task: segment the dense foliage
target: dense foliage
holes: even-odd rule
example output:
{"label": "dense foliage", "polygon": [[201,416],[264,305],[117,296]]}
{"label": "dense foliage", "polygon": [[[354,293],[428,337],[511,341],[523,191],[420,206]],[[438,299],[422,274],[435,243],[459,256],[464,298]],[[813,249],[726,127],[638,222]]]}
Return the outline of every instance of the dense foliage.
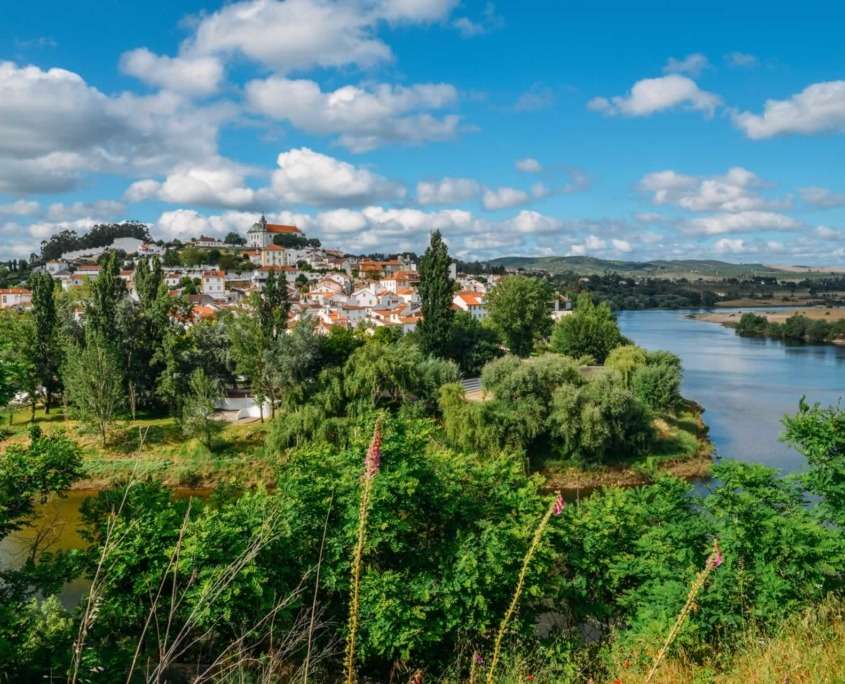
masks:
{"label": "dense foliage", "polygon": [[775,322],[770,322],[766,316],[747,312],[742,315],[735,327],[737,335],[749,337],[769,337],[790,342],[804,342],[812,344],[829,343],[845,337],[845,320],[827,321],[820,319],[813,319],[800,314],[794,314],[788,317],[783,323]]}
{"label": "dense foliage", "polygon": [[108,246],[117,238],[130,237],[149,242],[153,241],[145,224],[137,222],[125,222],[118,224],[99,224],[94,226],[85,234],[81,236],[74,230],[66,229],[56,233],[41,243],[41,253],[40,257],[42,262],[58,259],[63,253],[83,249]]}

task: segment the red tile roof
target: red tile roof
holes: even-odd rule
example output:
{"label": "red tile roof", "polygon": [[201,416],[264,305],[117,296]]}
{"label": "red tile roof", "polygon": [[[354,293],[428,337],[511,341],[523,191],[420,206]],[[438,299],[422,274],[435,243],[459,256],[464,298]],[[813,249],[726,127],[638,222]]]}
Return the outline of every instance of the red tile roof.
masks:
{"label": "red tile roof", "polygon": [[267,223],[266,226],[268,232],[272,234],[301,234],[301,231],[297,227],[290,225],[271,224]]}

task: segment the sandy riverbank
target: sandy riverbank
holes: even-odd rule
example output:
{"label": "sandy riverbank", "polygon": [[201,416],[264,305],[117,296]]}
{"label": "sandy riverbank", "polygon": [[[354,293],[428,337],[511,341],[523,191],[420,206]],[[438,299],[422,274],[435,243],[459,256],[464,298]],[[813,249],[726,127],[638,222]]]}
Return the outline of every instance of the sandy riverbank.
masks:
{"label": "sandy riverbank", "polygon": [[828,322],[833,322],[845,319],[845,307],[810,307],[785,311],[776,309],[768,310],[751,309],[747,311],[729,312],[719,312],[692,314],[691,318],[698,320],[726,325],[737,324],[744,313],[753,313],[760,316],[765,316],[769,322],[783,323],[789,317],[797,313],[813,320],[824,320]]}

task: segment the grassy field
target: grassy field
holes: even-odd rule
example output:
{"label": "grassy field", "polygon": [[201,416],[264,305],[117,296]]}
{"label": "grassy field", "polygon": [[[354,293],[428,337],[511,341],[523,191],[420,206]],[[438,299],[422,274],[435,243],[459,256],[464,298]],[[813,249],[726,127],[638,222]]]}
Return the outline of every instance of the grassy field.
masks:
{"label": "grassy field", "polygon": [[650,472],[655,469],[690,480],[708,477],[712,463],[712,445],[707,436],[707,429],[702,417],[703,409],[693,402],[687,402],[675,414],[664,414],[655,418],[653,423],[658,437],[650,452],[632,461],[626,459],[625,464],[583,467],[563,461],[546,459],[540,472],[547,478],[549,488],[570,492],[586,492],[597,487],[610,486],[630,486],[645,483],[650,479]]}
{"label": "grassy field", "polygon": [[[270,424],[256,422],[245,424],[225,423],[212,452],[195,439],[185,437],[174,419],[169,417],[142,417],[135,421],[116,421],[112,427],[107,445],[102,448],[96,435],[84,429],[77,421],[65,418],[61,408],[56,408],[47,416],[41,408],[36,413],[36,424],[47,434],[62,430],[82,445],[85,467],[85,477],[75,485],[75,489],[97,489],[132,475],[139,477],[152,476],[171,486],[200,488],[209,487],[221,482],[236,480],[246,485],[269,480],[272,470],[263,452],[265,431]],[[3,415],[2,428],[9,434],[3,444],[26,441],[29,427],[30,409],[22,409],[14,413],[10,426],[7,413]]]}

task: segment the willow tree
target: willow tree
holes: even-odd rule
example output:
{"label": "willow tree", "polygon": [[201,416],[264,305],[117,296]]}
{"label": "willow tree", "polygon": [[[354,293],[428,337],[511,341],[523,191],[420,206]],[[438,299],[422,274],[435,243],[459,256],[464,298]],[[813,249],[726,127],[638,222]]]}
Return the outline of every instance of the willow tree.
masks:
{"label": "willow tree", "polygon": [[430,244],[420,262],[420,280],[419,289],[422,319],[418,326],[422,349],[428,353],[447,358],[450,353],[454,312],[452,308],[453,290],[453,282],[449,274],[450,261],[447,247],[438,229],[431,234]]}

